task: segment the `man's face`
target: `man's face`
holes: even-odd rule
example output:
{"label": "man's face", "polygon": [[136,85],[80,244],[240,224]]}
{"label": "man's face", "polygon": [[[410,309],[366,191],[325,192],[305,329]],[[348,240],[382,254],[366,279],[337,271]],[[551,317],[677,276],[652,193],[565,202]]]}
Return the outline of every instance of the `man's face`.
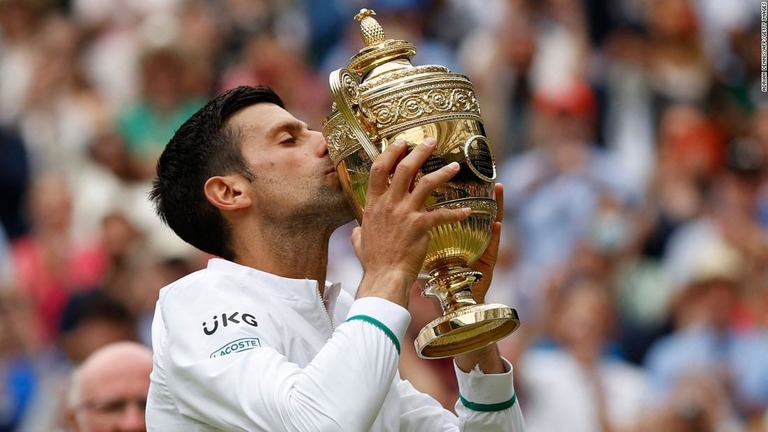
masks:
{"label": "man's face", "polygon": [[76,423],[80,432],[142,432],[146,431],[144,410],[150,382],[149,377],[152,367],[152,363],[140,362],[122,362],[118,361],[108,367],[104,366],[94,371],[89,371],[88,375],[82,377],[80,401],[82,401],[75,415]]}
{"label": "man's face", "polygon": [[326,223],[337,227],[351,220],[353,215],[342,190],[338,177],[328,153],[325,139],[320,132],[309,129],[306,124],[298,120],[285,110],[273,104],[261,103],[244,109],[231,118],[228,126],[239,132],[241,152],[255,179],[249,192],[255,204],[252,208],[267,220],[274,220],[281,223]]}

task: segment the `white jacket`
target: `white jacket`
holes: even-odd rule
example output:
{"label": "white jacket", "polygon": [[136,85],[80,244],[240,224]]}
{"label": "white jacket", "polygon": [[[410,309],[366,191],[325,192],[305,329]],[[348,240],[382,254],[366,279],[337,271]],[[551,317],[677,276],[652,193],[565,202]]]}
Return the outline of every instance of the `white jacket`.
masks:
{"label": "white jacket", "polygon": [[220,259],[211,259],[207,268],[176,281],[161,291],[152,328],[154,362],[146,413],[148,430],[153,431],[373,431],[523,431],[523,420],[514,392],[510,366],[507,374],[486,375],[476,369],[468,374],[456,369],[461,397],[456,406],[459,417],[444,409],[432,398],[416,390],[398,376],[399,347],[410,320],[409,312],[400,306],[380,298],[354,299],[336,285],[326,284],[324,302],[320,297],[316,281],[287,279]]}

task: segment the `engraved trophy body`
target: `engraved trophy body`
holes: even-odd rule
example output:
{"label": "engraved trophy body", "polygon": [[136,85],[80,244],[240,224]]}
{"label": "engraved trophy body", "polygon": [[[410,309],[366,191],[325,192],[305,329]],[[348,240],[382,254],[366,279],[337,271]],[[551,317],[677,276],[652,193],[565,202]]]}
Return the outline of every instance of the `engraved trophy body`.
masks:
{"label": "engraved trophy body", "polygon": [[469,218],[457,223],[439,226],[433,229],[421,276],[426,279],[422,294],[439,299],[444,314],[421,329],[415,342],[417,353],[424,358],[441,358],[481,348],[503,338],[517,329],[519,320],[515,310],[500,304],[476,304],[469,287],[483,275],[469,268],[486,249],[497,210],[494,194],[495,167],[491,146],[485,134],[478,104],[470,81],[465,76],[451,73],[443,66],[413,66],[409,61],[416,51],[414,45],[405,41],[385,39],[383,31],[370,10],[363,9],[355,18],[360,22],[365,47],[351,59],[349,65],[331,73],[330,84],[334,97],[333,109],[323,128],[330,154],[344,188],[360,222],[365,204],[370,167],[382,150],[397,139],[404,139],[411,148],[430,136],[437,139],[436,148],[415,179],[455,161],[461,165],[459,173],[433,193],[426,203],[427,209],[469,207],[473,210]]}

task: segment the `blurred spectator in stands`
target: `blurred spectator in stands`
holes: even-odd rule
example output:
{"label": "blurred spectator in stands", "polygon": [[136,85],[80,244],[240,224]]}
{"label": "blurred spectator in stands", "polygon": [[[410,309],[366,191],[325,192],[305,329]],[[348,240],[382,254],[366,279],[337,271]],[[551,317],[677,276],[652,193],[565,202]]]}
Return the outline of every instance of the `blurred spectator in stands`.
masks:
{"label": "blurred spectator in stands", "polygon": [[40,12],[36,3],[24,0],[5,0],[0,3],[0,123],[4,126],[14,125],[18,120],[34,76],[34,40]]}
{"label": "blurred spectator in stands", "polygon": [[118,131],[125,142],[129,156],[136,162],[144,178],[153,178],[156,159],[176,129],[201,106],[203,100],[190,94],[184,86],[183,76],[186,68],[185,57],[174,47],[150,48],[141,57],[141,71],[142,95],[138,101],[121,112],[118,116]]}
{"label": "blurred spectator in stands", "polygon": [[115,212],[123,213],[136,228],[148,236],[166,229],[156,216],[147,196],[151,184],[150,179],[144,178],[139,165],[130,157],[123,138],[113,129],[108,127],[100,131],[90,143],[90,161],[80,173],[75,196],[73,221],[75,232],[83,238],[98,239],[101,235],[102,222],[109,215]]}
{"label": "blurred spectator in stands", "polygon": [[758,221],[758,193],[765,168],[766,160],[762,147],[755,141],[750,139],[737,139],[728,144],[725,155],[725,170],[712,179],[707,189],[706,208],[702,215],[684,225],[675,232],[670,239],[664,258],[665,271],[674,288],[687,281],[693,269],[693,259],[703,247],[713,242],[721,241],[740,251],[750,266],[748,271],[764,269],[768,261],[768,236]]}
{"label": "blurred spectator in stands", "polygon": [[49,17],[42,22],[36,41],[33,62],[34,72],[32,82],[24,104],[19,123],[29,151],[31,164],[35,173],[54,170],[66,174],[71,182],[76,177],[88,159],[88,144],[98,129],[113,119],[103,98],[87,83],[80,65],[81,35],[80,28],[71,20],[61,17]]}
{"label": "blurred spectator in stands", "polygon": [[141,231],[123,212],[113,211],[105,216],[102,222],[102,241],[108,260],[108,270],[102,281],[104,291],[126,306],[130,305],[130,291],[133,280],[141,278],[143,269],[137,267],[134,263],[148,253],[148,240],[145,232]]}
{"label": "blurred spectator in stands", "polygon": [[124,341],[137,341],[136,322],[127,307],[97,289],[88,292],[80,293],[70,298],[66,306],[61,320],[58,343],[37,354],[35,364],[39,379],[39,385],[29,413],[24,420],[21,432],[53,431],[63,431],[66,420],[66,401],[72,370],[97,350],[112,343]]}
{"label": "blurred spectator in stands", "polygon": [[11,249],[10,244],[4,230],[0,229],[0,295],[5,291],[12,291],[15,284],[15,271],[11,254]]}
{"label": "blurred spectator in stands", "polygon": [[[696,374],[692,372],[678,380],[665,402],[650,410],[642,422],[641,431],[688,432],[713,431],[734,432],[741,432],[745,430],[738,420],[733,418],[729,398],[728,390],[719,378],[712,374],[700,372]],[[763,429],[754,429],[755,432],[759,432]]]}
{"label": "blurred spectator in stands", "polygon": [[573,81],[588,79],[589,43],[589,30],[584,3],[578,0],[548,0],[543,2],[531,2],[539,11],[539,15],[541,32],[538,47],[536,64],[534,66],[534,87],[538,90],[545,90],[552,87],[564,87]]}
{"label": "blurred spectator in stands", "polygon": [[[384,30],[387,39],[404,40],[411,42],[416,46],[416,54],[410,61],[415,65],[428,65],[432,64],[445,66],[453,72],[462,72],[453,52],[448,45],[426,34],[425,11],[428,6],[426,0],[375,0],[365,7],[375,10],[376,18]],[[360,24],[350,16],[341,22],[345,27],[344,34],[334,47],[330,49],[319,68],[320,74],[325,77],[332,71],[348,64],[351,57],[364,47],[360,34]]]}
{"label": "blurred spectator in stands", "polygon": [[[756,34],[751,27],[757,22],[759,8],[753,7],[754,3],[747,0],[735,0],[725,3],[715,0],[698,0],[694,2],[696,16],[701,24],[701,38],[708,61],[721,80],[730,86],[739,85],[739,83],[748,80],[746,75],[753,75],[754,71],[747,71],[752,68],[743,62],[744,58],[739,58],[746,52],[740,52],[744,47],[738,39],[749,33]],[[750,49],[749,57],[755,57],[759,55]]]}
{"label": "blurred spectator in stands", "polygon": [[614,152],[619,169],[628,178],[627,183],[634,193],[641,195],[647,190],[655,169],[657,148],[656,139],[657,115],[654,104],[654,94],[648,71],[650,46],[647,35],[642,27],[625,25],[608,34],[598,65],[600,69],[597,74],[600,78],[605,100],[604,118],[602,124],[606,148]]}
{"label": "blurred spectator in stands", "polygon": [[34,365],[33,356],[37,343],[32,332],[35,324],[31,319],[32,315],[24,301],[14,294],[11,289],[0,280],[0,431],[15,431],[21,425],[25,415],[29,414],[32,400],[38,392],[39,377]]}
{"label": "blurred spectator in stands", "polygon": [[289,109],[315,129],[321,128],[323,120],[329,113],[331,102],[327,76],[320,76],[310,68],[300,47],[292,46],[270,33],[260,33],[247,41],[242,54],[240,62],[225,70],[222,77],[221,90],[231,89],[240,85],[267,85],[280,94],[284,101],[287,109]]}
{"label": "blurred spectator in stands", "polygon": [[656,167],[654,176],[648,190],[647,203],[651,226],[644,253],[651,258],[660,259],[665,255],[670,237],[680,226],[699,216],[704,209],[705,191],[709,183],[720,171],[724,163],[725,147],[724,138],[721,132],[711,119],[705,115],[701,108],[690,104],[672,104],[662,111],[658,128]]}
{"label": "blurred spectator in stands", "polygon": [[[738,306],[743,299],[748,267],[745,254],[724,242],[713,239],[708,243],[698,245],[697,249],[691,251],[691,269],[681,286],[672,308],[676,330],[652,346],[646,359],[646,366],[653,379],[658,406],[677,406],[680,401],[677,388],[685,385],[686,380],[692,381],[694,386],[701,386],[713,379],[717,391],[726,393],[726,397],[715,406],[717,418],[714,423],[718,425],[736,421],[751,424],[760,420],[768,404],[768,332],[764,329],[739,329],[736,325]],[[694,407],[704,415],[709,411],[705,404]]]}
{"label": "blurred spectator in stands", "polygon": [[147,346],[151,346],[151,327],[160,289],[167,285],[171,282],[205,267],[208,256],[184,244],[180,244],[172,239],[168,239],[172,243],[162,246],[155,242],[151,247],[151,252],[137,258],[132,265],[133,277],[128,280],[127,301],[136,317],[139,340]]}
{"label": "blurred spectator in stands", "polygon": [[68,420],[73,432],[141,432],[146,430],[144,412],[150,382],[149,375],[152,370],[152,352],[145,346],[129,342],[120,342],[108,345],[92,353],[73,374],[68,400]]}
{"label": "blurred spectator in stands", "polygon": [[188,0],[183,3],[179,12],[178,23],[179,27],[177,41],[180,51],[186,54],[187,69],[183,77],[185,81],[184,86],[190,93],[204,98],[215,92],[215,81],[220,73],[218,69],[222,62],[222,58],[224,33],[221,29],[221,19],[216,13],[216,5],[205,0]]}
{"label": "blurred spectator in stands", "polygon": [[79,364],[95,350],[112,342],[125,340],[132,341],[137,341],[135,319],[126,306],[100,290],[96,289],[92,291],[83,293],[73,296],[67,304],[61,319],[59,344],[65,357],[68,362],[75,365]]}
{"label": "blurred spectator in stands", "polygon": [[24,209],[24,202],[32,176],[28,160],[26,146],[21,137],[10,129],[0,126],[0,170],[0,227],[8,239],[14,239],[28,232],[29,222],[26,217]]}
{"label": "blurred spectator in stands", "polygon": [[507,223],[517,239],[518,259],[515,271],[515,284],[523,293],[521,308],[534,320],[541,302],[541,287],[552,270],[565,264],[588,231],[602,196],[607,194],[623,205],[629,201],[621,173],[617,171],[610,155],[598,149],[594,143],[594,132],[597,103],[589,85],[580,81],[561,88],[555,87],[543,90],[534,96],[536,139],[536,146],[522,154],[504,163],[499,169],[499,180],[506,185],[505,202]]}
{"label": "blurred spectator in stands", "polygon": [[482,112],[487,134],[493,144],[497,160],[502,161],[508,157],[520,152],[530,145],[529,126],[534,83],[533,68],[537,52],[539,30],[532,18],[532,12],[521,8],[510,14],[504,25],[476,28],[464,42],[459,53],[462,67],[473,83]]}
{"label": "blurred spectator in stands", "polygon": [[[760,146],[764,155],[768,155],[768,103],[766,105],[756,109],[750,117],[749,137],[753,138]],[[768,169],[764,169],[758,199],[758,208],[760,224],[764,229],[768,229]]]}
{"label": "blurred spectator in stands", "polygon": [[73,237],[71,231],[72,219],[71,194],[66,180],[58,175],[51,174],[37,177],[30,192],[29,205],[30,218],[33,228],[29,235],[18,239],[13,244],[13,253],[18,293],[32,303],[35,315],[40,324],[44,339],[50,341],[55,339],[62,309],[71,295],[78,290],[97,285],[104,275],[105,267],[105,257],[98,243],[85,242]]}
{"label": "blurred spectator in stands", "polygon": [[615,326],[615,312],[609,286],[590,278],[573,274],[571,279],[553,288],[552,302],[548,317],[550,339],[545,339],[533,345],[521,358],[516,369],[517,383],[526,402],[523,407],[527,428],[531,431],[624,431],[633,430],[646,413],[648,384],[647,377],[641,369],[622,360],[612,348],[611,343]]}
{"label": "blurred spectator in stands", "polygon": [[532,146],[531,125],[533,115],[531,113],[533,94],[548,91],[554,88],[566,88],[574,81],[584,80],[587,76],[588,44],[588,31],[583,3],[572,0],[550,0],[543,2],[521,1],[507,2],[501,16],[489,21],[496,24],[479,26],[465,38],[459,50],[462,67],[475,85],[490,137],[499,156],[500,161]]}
{"label": "blurred spectator in stands", "polygon": [[692,0],[652,0],[645,3],[646,23],[648,28],[650,45],[649,58],[650,83],[661,104],[672,101],[694,103],[704,102],[713,84],[712,66],[708,62],[701,37],[701,28]]}

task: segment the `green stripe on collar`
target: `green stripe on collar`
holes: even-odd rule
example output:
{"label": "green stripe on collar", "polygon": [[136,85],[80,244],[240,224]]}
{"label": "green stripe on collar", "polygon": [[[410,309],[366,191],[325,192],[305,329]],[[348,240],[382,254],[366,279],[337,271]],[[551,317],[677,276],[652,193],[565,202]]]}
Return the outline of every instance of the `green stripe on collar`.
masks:
{"label": "green stripe on collar", "polygon": [[472,410],[480,412],[490,412],[501,411],[509,408],[513,406],[516,402],[517,397],[515,392],[510,400],[504,402],[493,404],[483,404],[471,402],[466,399],[461,395],[459,395],[461,403],[466,407]]}
{"label": "green stripe on collar", "polygon": [[357,320],[363,321],[371,324],[377,327],[385,333],[394,344],[399,355],[400,352],[400,344],[397,337],[386,325],[372,317],[365,315],[356,315],[347,319],[346,322]]}

